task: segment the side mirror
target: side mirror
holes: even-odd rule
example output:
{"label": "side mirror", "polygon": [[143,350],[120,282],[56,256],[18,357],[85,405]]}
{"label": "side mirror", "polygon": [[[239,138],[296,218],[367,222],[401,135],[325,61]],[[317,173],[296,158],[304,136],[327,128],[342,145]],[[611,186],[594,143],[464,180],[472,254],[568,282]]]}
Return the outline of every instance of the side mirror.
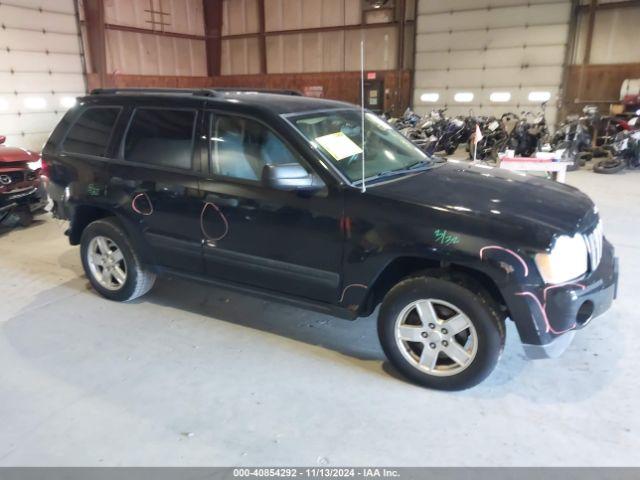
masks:
{"label": "side mirror", "polygon": [[290,164],[269,165],[265,165],[262,172],[262,181],[263,185],[273,188],[283,190],[302,190],[311,191],[320,189],[323,185],[322,182],[316,175],[308,173],[303,167],[296,163],[288,163]]}
{"label": "side mirror", "polygon": [[0,135],[0,144],[3,144],[6,140],[6,136],[4,136]]}

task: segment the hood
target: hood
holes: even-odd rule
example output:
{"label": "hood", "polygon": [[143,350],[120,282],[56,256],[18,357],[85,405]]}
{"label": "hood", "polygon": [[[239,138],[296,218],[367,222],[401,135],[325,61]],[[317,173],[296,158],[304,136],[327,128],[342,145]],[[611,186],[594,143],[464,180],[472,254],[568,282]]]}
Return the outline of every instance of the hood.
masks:
{"label": "hood", "polygon": [[372,195],[383,197],[458,215],[472,217],[477,220],[483,218],[507,227],[531,228],[537,231],[546,230],[547,235],[560,234],[572,234],[590,226],[596,219],[595,207],[589,197],[574,187],[541,178],[486,166],[471,166],[465,163],[450,162],[444,165],[413,175],[406,176],[376,185],[366,191]]}
{"label": "hood", "polygon": [[40,159],[40,155],[31,151],[16,147],[11,147],[0,145],[0,167],[4,163],[31,162],[37,161]]}

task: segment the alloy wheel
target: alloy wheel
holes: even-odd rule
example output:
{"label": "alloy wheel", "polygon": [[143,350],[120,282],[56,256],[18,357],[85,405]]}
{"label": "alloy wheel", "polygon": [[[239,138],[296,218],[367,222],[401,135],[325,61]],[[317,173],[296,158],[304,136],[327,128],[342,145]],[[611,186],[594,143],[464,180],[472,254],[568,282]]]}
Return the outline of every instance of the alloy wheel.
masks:
{"label": "alloy wheel", "polygon": [[127,279],[127,266],[122,251],[114,241],[107,237],[103,236],[94,236],[89,243],[87,251],[87,261],[92,275],[97,282],[107,290],[116,291],[123,287]]}
{"label": "alloy wheel", "polygon": [[401,353],[410,365],[424,373],[435,376],[451,376],[459,373],[471,365],[476,355],[478,347],[478,336],[475,328],[469,317],[453,304],[440,299],[422,299],[410,303],[398,315],[395,324],[395,339]]}

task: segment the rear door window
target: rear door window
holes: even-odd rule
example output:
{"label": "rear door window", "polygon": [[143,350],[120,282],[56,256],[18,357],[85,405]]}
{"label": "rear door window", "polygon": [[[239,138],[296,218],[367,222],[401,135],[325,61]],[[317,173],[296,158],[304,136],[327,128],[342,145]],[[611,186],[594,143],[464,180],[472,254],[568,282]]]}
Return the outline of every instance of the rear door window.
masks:
{"label": "rear door window", "polygon": [[121,107],[91,107],[82,112],[70,129],[63,143],[62,149],[67,152],[76,154],[97,156],[102,157],[106,156],[108,146],[116,121],[121,110]]}
{"label": "rear door window", "polygon": [[182,169],[192,169],[192,163],[195,127],[196,123],[196,110],[188,110],[152,108],[137,108],[134,113],[124,142],[124,159],[128,161]]}

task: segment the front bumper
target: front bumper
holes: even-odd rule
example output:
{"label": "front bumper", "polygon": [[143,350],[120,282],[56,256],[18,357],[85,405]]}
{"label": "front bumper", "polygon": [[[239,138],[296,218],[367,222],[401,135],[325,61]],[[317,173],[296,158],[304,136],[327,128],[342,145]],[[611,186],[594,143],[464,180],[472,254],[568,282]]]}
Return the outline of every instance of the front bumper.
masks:
{"label": "front bumper", "polygon": [[46,193],[40,187],[30,187],[0,195],[0,212],[5,212],[14,208],[25,206],[32,212],[39,210],[45,207],[47,202]]}
{"label": "front bumper", "polygon": [[520,297],[528,311],[529,322],[534,321],[533,325],[524,326],[522,317],[516,320],[525,352],[530,359],[553,358],[562,354],[570,344],[577,330],[583,328],[594,319],[600,316],[610,308],[617,295],[618,279],[618,261],[614,254],[614,247],[605,239],[603,243],[603,255],[597,270],[578,280],[559,285],[547,286],[532,292],[521,292]]}

